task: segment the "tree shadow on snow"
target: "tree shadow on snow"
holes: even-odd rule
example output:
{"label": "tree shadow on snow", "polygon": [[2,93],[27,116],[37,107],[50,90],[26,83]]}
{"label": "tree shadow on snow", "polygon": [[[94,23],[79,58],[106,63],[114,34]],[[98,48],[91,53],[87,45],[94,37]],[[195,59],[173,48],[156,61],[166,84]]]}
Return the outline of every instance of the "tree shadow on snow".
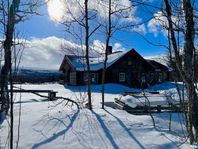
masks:
{"label": "tree shadow on snow", "polygon": [[33,145],[32,148],[32,149],[36,149],[42,146],[43,145],[44,145],[53,141],[59,137],[65,134],[73,125],[80,111],[79,108],[76,113],[71,117],[69,125],[65,128],[65,129],[53,134],[53,135],[45,140],[42,141]]}
{"label": "tree shadow on snow", "polygon": [[[137,91],[138,89],[133,88],[129,88],[129,87],[118,84],[105,84],[105,93],[112,94],[120,94],[124,92],[125,91]],[[73,92],[85,92],[87,91],[87,87],[85,86],[65,86],[65,88],[72,91]],[[92,84],[91,87],[91,91],[95,93],[101,93],[102,87],[103,86],[98,84],[96,85],[97,84]]]}
{"label": "tree shadow on snow", "polygon": [[[104,105],[108,107],[116,109],[115,108],[115,103],[113,102],[104,102]],[[102,103],[101,102],[101,104],[102,104]]]}
{"label": "tree shadow on snow", "polygon": [[[1,111],[0,112],[0,125],[3,123],[6,118],[6,116],[5,112]],[[0,147],[1,149],[1,145]],[[1,105],[0,104],[0,106],[1,106]],[[0,127],[0,129],[1,129],[1,128]]]}
{"label": "tree shadow on snow", "polygon": [[184,124],[184,126],[186,121],[185,118],[185,113],[179,112],[170,112],[166,111],[168,112],[154,113],[153,116],[155,117],[159,119],[159,120],[168,121],[169,123],[170,119],[170,115],[171,117],[171,121],[174,122],[178,122],[180,124]]}
{"label": "tree shadow on snow", "polygon": [[146,89],[151,90],[157,91],[160,90],[164,90],[175,89],[177,87],[180,89],[178,90],[183,90],[184,86],[185,85],[178,83],[177,86],[175,82],[161,82],[163,83],[159,83],[152,86]]}
{"label": "tree shadow on snow", "polygon": [[106,112],[117,120],[120,125],[127,133],[139,146],[141,149],[145,149],[145,148],[141,143],[141,141],[140,143],[138,139],[137,141],[137,139],[130,131],[128,127],[127,129],[127,126],[117,117],[105,109]]}
{"label": "tree shadow on snow", "polygon": [[93,113],[96,117],[101,126],[102,129],[103,127],[103,130],[108,139],[112,145],[114,149],[119,149],[119,147],[115,141],[112,135],[111,134],[110,130],[108,128],[105,124],[103,120],[101,119],[100,114],[99,116],[96,112],[92,111]]}
{"label": "tree shadow on snow", "polygon": [[35,99],[29,99],[31,100],[23,101],[17,101],[13,103],[16,104],[20,104],[25,103],[29,103],[42,102],[49,102],[49,99],[39,99],[41,100]]}
{"label": "tree shadow on snow", "polygon": [[[111,83],[109,84],[105,84],[105,93],[112,94],[120,94],[126,91],[136,92],[141,91],[143,90],[139,88],[132,88],[118,84]],[[150,91],[167,90],[176,88],[176,83],[174,82],[163,82],[150,86],[150,87],[145,89],[145,91]],[[87,89],[86,85],[82,86],[65,86],[65,88],[72,91],[73,92],[86,92],[87,90]],[[91,87],[91,91],[95,93],[101,93],[102,87],[102,85],[100,84],[92,84]],[[183,90],[184,86],[183,84],[179,83],[177,85],[179,89],[179,90]]]}

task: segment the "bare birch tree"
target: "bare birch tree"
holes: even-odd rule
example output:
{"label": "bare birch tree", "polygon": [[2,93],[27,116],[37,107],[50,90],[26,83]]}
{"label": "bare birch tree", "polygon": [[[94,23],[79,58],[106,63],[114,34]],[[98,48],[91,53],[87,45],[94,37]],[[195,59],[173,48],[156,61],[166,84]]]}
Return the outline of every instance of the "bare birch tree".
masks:
{"label": "bare birch tree", "polygon": [[[197,70],[197,56],[198,50],[197,52],[195,40],[197,36],[197,2],[190,0],[176,0],[172,1],[168,0],[164,0],[157,4],[155,3],[147,3],[143,5],[147,7],[152,9],[147,11],[153,13],[153,19],[161,26],[164,31],[164,35],[167,35],[168,43],[169,46],[164,45],[169,51],[169,55],[171,66],[175,69],[175,73],[177,80],[175,81],[181,80],[184,84],[186,91],[188,99],[187,120],[186,118],[187,128],[189,135],[191,144],[197,142],[198,134],[198,110],[197,80],[196,78],[197,74],[196,68]],[[178,93],[180,98],[185,98],[181,96],[181,90],[177,88]],[[158,11],[155,15],[151,10]],[[137,1],[135,1],[139,4],[143,4]],[[183,102],[185,100],[179,99]],[[149,40],[147,40],[150,44]]]}
{"label": "bare birch tree", "polygon": [[110,37],[111,39],[112,25],[112,11],[111,6],[112,8],[112,4],[111,0],[109,0],[108,11],[108,24],[106,36],[105,47],[105,52],[104,67],[102,73],[102,109],[104,109],[104,99],[105,101],[104,97],[105,99],[104,95],[104,91],[105,91],[104,87],[106,72],[107,63],[108,57],[108,53],[106,52],[108,52]]}
{"label": "bare birch tree", "polygon": [[87,87],[88,101],[88,105],[90,110],[92,110],[91,95],[91,81],[90,70],[89,55],[89,35],[90,37],[89,30],[89,20],[88,5],[88,0],[85,0],[84,5],[85,3],[85,43],[86,55],[85,53],[87,68],[88,77],[87,80],[88,78],[87,83]]}
{"label": "bare birch tree", "polygon": [[108,51],[110,47],[110,41],[112,36],[118,31],[124,30],[131,29],[131,27],[138,25],[137,22],[129,21],[132,14],[131,15],[132,8],[136,7],[131,5],[133,4],[130,1],[128,5],[121,4],[121,2],[114,0],[110,0],[108,1],[102,1],[107,9],[107,16],[106,21],[105,23],[101,23],[104,30],[105,30],[104,35],[105,33],[105,45],[104,50],[105,48],[104,57],[104,64],[102,74],[102,109],[104,109],[104,105],[105,95],[104,96],[105,89],[104,85],[106,80],[106,72],[108,57]]}
{"label": "bare birch tree", "polygon": [[[0,4],[0,15],[2,19],[0,21],[0,26],[3,28],[1,32],[2,32],[3,41],[2,42],[3,47],[4,61],[3,66],[1,70],[1,77],[0,81],[1,85],[0,98],[2,104],[1,105],[1,110],[5,112],[6,113],[8,113],[10,107],[10,149],[14,148],[13,147],[13,125],[14,121],[13,110],[13,96],[12,89],[13,91],[12,78],[12,50],[15,43],[14,42],[14,35],[16,24],[26,19],[30,16],[36,13],[35,11],[38,6],[39,6],[40,2],[39,0],[29,1],[12,0],[6,1],[8,0],[2,0]],[[9,89],[10,91],[10,97],[9,94]],[[8,87],[9,85],[10,83],[10,88]]]}
{"label": "bare birch tree", "polygon": [[1,70],[1,93],[2,107],[3,111],[8,111],[9,107],[9,103],[8,86],[9,78],[8,78],[10,71],[11,73],[12,59],[12,48],[14,44],[13,39],[14,39],[14,35],[16,24],[17,24],[23,21],[28,18],[32,15],[37,14],[36,9],[40,6],[41,2],[40,0],[29,1],[11,0],[13,1],[2,0],[0,6],[1,4],[0,14],[2,18],[0,21],[0,24],[3,29],[1,32],[2,32],[3,42],[2,41],[4,52],[4,64]]}
{"label": "bare birch tree", "polygon": [[183,82],[184,82],[187,94],[188,100],[188,111],[187,128],[189,133],[190,141],[191,145],[192,143],[197,142],[198,136],[198,115],[197,117],[198,111],[198,101],[196,85],[195,72],[196,65],[195,61],[196,54],[197,52],[195,48],[195,32],[194,11],[194,6],[195,6],[194,2],[193,2],[189,0],[185,0],[181,1],[181,3],[180,7],[182,8],[182,12],[184,16],[184,23],[185,25],[183,29],[183,35],[184,33],[183,42],[183,62],[179,54],[179,46],[177,41],[176,38],[173,18],[171,5],[169,0],[164,0],[165,5],[166,9],[165,8],[166,15],[168,22],[168,30],[170,34],[171,45],[172,45],[174,51],[174,55],[176,63],[176,69],[178,73],[181,77]]}
{"label": "bare birch tree", "polygon": [[[91,38],[101,25],[96,23],[95,24],[93,23],[97,15],[97,10],[93,9],[95,8],[90,8],[90,4],[91,6],[94,2],[93,1],[85,0],[76,0],[72,2],[68,2],[67,0],[65,1],[66,9],[66,13],[63,22],[59,22],[61,23],[65,26],[66,32],[67,33],[68,33],[73,37],[75,41],[74,40],[75,43],[79,42],[83,51],[86,50],[84,51],[86,52],[82,52],[85,57],[85,64],[86,64],[84,68],[87,75],[86,76],[87,95],[88,99],[88,107],[91,111],[92,109],[91,90],[91,75],[90,70],[91,72],[90,63],[90,43]],[[73,5],[74,4],[76,8],[72,10],[72,6],[70,8],[70,4]]]}

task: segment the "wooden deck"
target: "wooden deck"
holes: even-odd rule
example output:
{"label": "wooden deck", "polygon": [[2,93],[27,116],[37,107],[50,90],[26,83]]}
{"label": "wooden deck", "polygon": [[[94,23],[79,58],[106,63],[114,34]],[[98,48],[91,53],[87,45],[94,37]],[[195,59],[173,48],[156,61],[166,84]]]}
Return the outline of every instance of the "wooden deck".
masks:
{"label": "wooden deck", "polygon": [[146,106],[138,106],[133,108],[129,106],[122,101],[117,98],[115,98],[115,108],[127,111],[128,112],[134,114],[146,113],[153,112],[151,113],[159,112],[157,113],[165,111],[170,112],[183,112],[181,105],[156,105],[152,106],[154,105],[149,106],[145,105]]}

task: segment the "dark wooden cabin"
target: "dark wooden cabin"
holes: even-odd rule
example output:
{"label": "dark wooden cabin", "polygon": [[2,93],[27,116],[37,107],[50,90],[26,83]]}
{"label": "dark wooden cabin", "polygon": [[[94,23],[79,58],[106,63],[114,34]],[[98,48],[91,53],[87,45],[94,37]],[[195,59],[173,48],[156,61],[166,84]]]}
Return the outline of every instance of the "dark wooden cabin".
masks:
{"label": "dark wooden cabin", "polygon": [[[165,66],[155,61],[151,60],[147,60],[145,59],[133,49],[125,52],[116,52],[112,53],[112,49],[110,49],[108,57],[106,74],[105,83],[117,83],[125,85],[132,87],[141,87],[142,85],[146,86],[160,82],[168,80],[168,68]],[[60,67],[60,71],[61,71],[65,74],[64,76],[63,83],[69,85],[82,85],[86,84],[87,78],[87,71],[85,57],[79,56],[65,55],[65,56]],[[102,73],[104,62],[104,57],[103,56],[95,58],[90,58],[91,80],[93,84],[101,84],[102,80]]]}

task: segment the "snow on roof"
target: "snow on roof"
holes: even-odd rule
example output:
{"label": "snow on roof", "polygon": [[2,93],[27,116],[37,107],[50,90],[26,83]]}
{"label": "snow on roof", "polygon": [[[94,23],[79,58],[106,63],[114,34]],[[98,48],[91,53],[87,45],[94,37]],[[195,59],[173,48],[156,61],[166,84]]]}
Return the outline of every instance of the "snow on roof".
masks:
{"label": "snow on roof", "polygon": [[[89,58],[90,66],[90,70],[92,71],[96,71],[102,69],[104,66],[104,62],[105,58],[103,54],[102,56],[98,57],[93,57]],[[71,57],[70,58],[71,62],[73,66],[74,66],[77,71],[83,71],[87,70],[86,65],[86,58],[81,56],[82,57],[76,57],[78,56],[74,57],[75,56]],[[119,51],[120,52],[111,53],[113,54],[108,55],[107,66],[107,68],[111,66],[113,64],[128,52],[128,51],[123,52]]]}

